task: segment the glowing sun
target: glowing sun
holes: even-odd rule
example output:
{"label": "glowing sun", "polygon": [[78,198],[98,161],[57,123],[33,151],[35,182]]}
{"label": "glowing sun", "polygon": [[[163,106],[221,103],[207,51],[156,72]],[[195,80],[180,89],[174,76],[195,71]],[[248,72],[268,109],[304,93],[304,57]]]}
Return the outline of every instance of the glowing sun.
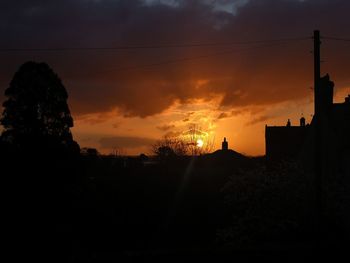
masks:
{"label": "glowing sun", "polygon": [[197,147],[201,147],[199,148],[203,147],[204,143],[203,140],[199,139],[197,141]]}

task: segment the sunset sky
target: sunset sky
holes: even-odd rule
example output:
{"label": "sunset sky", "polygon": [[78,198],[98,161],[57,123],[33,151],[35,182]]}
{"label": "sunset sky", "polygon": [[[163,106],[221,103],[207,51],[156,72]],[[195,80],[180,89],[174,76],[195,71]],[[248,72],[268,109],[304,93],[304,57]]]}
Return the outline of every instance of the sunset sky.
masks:
{"label": "sunset sky", "polygon": [[[322,74],[329,73],[335,84],[335,102],[342,102],[350,90],[350,40],[350,4],[348,0],[126,0],[62,0],[58,1],[32,0],[17,0],[0,2],[0,102],[4,101],[4,92],[18,67],[28,60],[48,63],[62,80],[69,94],[68,102],[74,119],[73,135],[81,147],[95,147],[104,154],[117,150],[125,154],[149,153],[151,144],[164,136],[184,133],[192,125],[199,127],[215,142],[215,148],[220,148],[223,137],[227,137],[230,148],[248,155],[259,155],[265,153],[264,136],[265,125],[285,125],[288,118],[297,126],[302,115],[310,122],[313,111],[313,79],[312,34],[314,29],[319,29],[324,37],[321,48],[322,64]],[[126,49],[83,50],[92,47],[130,47]],[[56,49],[52,50],[11,50],[7,49]],[[274,41],[288,38],[288,41]],[[326,39],[337,38],[344,40]]]}

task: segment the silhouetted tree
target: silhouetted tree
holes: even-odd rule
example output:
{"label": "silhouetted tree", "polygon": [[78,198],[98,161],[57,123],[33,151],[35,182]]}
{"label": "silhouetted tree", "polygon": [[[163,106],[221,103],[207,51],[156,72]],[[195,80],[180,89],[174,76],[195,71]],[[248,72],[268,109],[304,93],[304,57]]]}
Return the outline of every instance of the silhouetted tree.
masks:
{"label": "silhouetted tree", "polygon": [[152,151],[157,158],[161,161],[164,161],[173,159],[177,157],[182,157],[186,155],[187,155],[188,150],[188,146],[185,141],[182,140],[176,137],[164,137],[164,138],[158,141],[152,145]]}
{"label": "silhouetted tree", "polygon": [[231,176],[222,189],[227,208],[232,217],[228,222],[228,226],[218,231],[218,240],[227,246],[232,248],[241,248],[247,246],[258,246],[261,244],[282,244],[282,242],[291,242],[292,240],[305,239],[313,224],[313,213],[312,176],[303,170],[298,163],[288,162],[277,163],[272,167],[267,167],[263,165],[250,170],[240,170],[236,172]]}
{"label": "silhouetted tree", "polygon": [[[178,139],[182,141],[186,144],[187,148],[186,150],[188,155],[196,156],[197,155],[207,154],[211,152],[214,148],[214,137],[209,134],[208,132],[202,131],[201,127],[195,124],[191,124],[188,130],[181,135]],[[202,145],[198,146],[199,139],[202,143]]]}
{"label": "silhouetted tree", "polygon": [[96,157],[100,155],[100,154],[97,149],[93,148],[89,148],[85,147],[81,149],[81,154],[87,156]]}
{"label": "silhouetted tree", "polygon": [[168,146],[162,146],[158,148],[156,152],[158,157],[162,159],[169,158],[176,156],[176,154],[172,148]]}
{"label": "silhouetted tree", "polygon": [[144,162],[149,160],[149,157],[145,154],[143,153],[142,152],[139,156],[140,161]]}
{"label": "silhouetted tree", "polygon": [[10,217],[9,224],[11,229],[17,228],[13,235],[23,241],[17,246],[20,251],[35,251],[36,246],[42,248],[43,253],[58,254],[57,250],[66,249],[59,245],[64,244],[68,235],[57,230],[60,224],[72,224],[73,211],[71,207],[72,202],[79,192],[78,178],[79,160],[79,146],[73,139],[70,129],[74,123],[67,104],[68,94],[60,79],[46,63],[27,62],[18,69],[5,92],[6,101],[2,104],[4,108],[0,121],[4,129],[1,135],[0,145],[7,151],[0,160],[3,178],[8,189],[6,194],[11,200],[11,210],[6,212]]}
{"label": "silhouetted tree", "polygon": [[15,74],[9,86],[4,93],[7,99],[3,104],[4,110],[0,122],[4,128],[1,139],[5,143],[9,145],[14,149],[20,151],[41,151],[45,153],[51,151],[56,153],[69,152],[79,153],[79,146],[73,139],[70,129],[73,125],[73,120],[68,107],[67,102],[68,94],[60,79],[46,63],[26,62],[19,69]]}

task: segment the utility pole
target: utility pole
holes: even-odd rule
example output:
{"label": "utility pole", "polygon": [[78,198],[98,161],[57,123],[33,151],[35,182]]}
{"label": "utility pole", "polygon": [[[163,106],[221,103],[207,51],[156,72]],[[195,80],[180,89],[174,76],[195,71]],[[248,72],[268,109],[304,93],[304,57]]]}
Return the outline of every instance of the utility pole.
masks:
{"label": "utility pole", "polygon": [[315,30],[313,40],[314,38],[314,115],[317,116],[319,112],[318,112],[320,108],[320,98],[319,93],[320,93],[319,89],[320,75],[320,47],[321,43],[320,38],[320,32],[319,30]]}
{"label": "utility pole", "polygon": [[[321,75],[320,62],[320,47],[321,43],[320,38],[320,31],[315,29],[313,38],[314,42],[314,155],[314,176],[315,198],[315,214],[316,220],[315,224],[317,233],[317,235],[321,235],[322,228],[323,208],[324,203],[323,200],[323,180],[322,157],[323,155],[322,150],[323,150],[322,143],[322,129],[323,123],[322,109],[319,107],[322,107],[321,101],[320,90],[321,89],[320,82]],[[319,236],[317,239],[321,238]]]}

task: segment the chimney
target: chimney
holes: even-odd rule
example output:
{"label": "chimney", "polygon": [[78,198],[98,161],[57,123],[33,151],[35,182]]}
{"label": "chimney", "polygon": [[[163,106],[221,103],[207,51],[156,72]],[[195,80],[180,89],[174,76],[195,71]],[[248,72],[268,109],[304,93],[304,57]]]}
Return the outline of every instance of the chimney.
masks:
{"label": "chimney", "polygon": [[224,137],[224,141],[222,143],[222,150],[226,151],[227,149],[228,151],[228,142],[226,141],[226,137]]}
{"label": "chimney", "polygon": [[350,95],[348,95],[345,99],[345,103],[349,104],[350,102]]}

